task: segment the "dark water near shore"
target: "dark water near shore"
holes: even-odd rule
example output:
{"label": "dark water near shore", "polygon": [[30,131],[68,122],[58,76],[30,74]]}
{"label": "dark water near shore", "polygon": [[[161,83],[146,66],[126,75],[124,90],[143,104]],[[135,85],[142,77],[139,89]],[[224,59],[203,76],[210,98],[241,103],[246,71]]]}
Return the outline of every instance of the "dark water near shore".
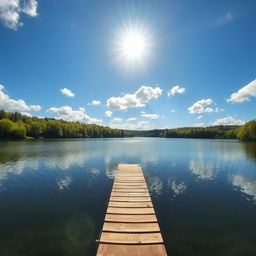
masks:
{"label": "dark water near shore", "polygon": [[256,255],[256,143],[243,143],[233,140],[221,140],[138,138],[120,139],[54,140],[0,142],[0,256],[70,256],[95,255],[97,246],[95,242],[101,229],[113,181],[113,176],[118,163],[141,163],[146,178],[169,255],[177,256],[181,255],[248,256]]}

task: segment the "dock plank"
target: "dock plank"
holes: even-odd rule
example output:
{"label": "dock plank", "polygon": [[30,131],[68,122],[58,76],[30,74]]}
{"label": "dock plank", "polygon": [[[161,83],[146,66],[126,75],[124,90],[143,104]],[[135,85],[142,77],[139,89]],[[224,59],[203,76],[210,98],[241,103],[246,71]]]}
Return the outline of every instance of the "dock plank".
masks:
{"label": "dock plank", "polygon": [[145,179],[140,165],[134,164],[119,164],[113,185],[101,234],[99,240],[98,239],[99,244],[97,252],[97,256],[147,256],[151,256],[155,255],[162,256],[167,256],[166,250],[164,244],[151,199]]}
{"label": "dock plank", "polygon": [[97,256],[105,256],[109,255],[114,256],[121,256],[119,255],[128,256],[158,256],[156,255],[163,256],[167,256],[166,249],[165,251],[165,246],[160,244],[150,245],[120,245],[104,244],[100,244],[98,250]]}
{"label": "dock plank", "polygon": [[155,214],[141,215],[126,215],[110,214],[106,214],[105,219],[105,221],[111,222],[128,223],[146,223],[157,222],[157,220]]}

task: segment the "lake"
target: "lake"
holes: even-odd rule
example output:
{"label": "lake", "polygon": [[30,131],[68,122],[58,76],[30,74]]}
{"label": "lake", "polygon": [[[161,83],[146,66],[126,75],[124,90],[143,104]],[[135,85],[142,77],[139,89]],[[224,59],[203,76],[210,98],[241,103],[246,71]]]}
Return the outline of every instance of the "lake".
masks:
{"label": "lake", "polygon": [[118,163],[138,163],[142,166],[151,195],[168,253],[173,256],[188,255],[252,256],[256,254],[256,142],[241,143],[235,140],[219,140],[152,138],[117,138],[113,139],[83,139],[12,141],[0,141],[0,256],[70,256],[95,255],[97,247],[95,241],[99,236],[102,226],[116,168]]}

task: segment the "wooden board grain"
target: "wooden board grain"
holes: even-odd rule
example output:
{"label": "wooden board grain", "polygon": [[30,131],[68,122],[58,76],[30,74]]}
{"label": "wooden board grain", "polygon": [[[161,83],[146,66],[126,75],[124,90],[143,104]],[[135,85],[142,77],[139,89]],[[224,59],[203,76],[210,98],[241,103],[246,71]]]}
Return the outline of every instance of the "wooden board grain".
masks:
{"label": "wooden board grain", "polygon": [[140,166],[136,164],[119,164],[111,193],[102,231],[99,240],[99,244],[97,252],[97,256],[157,256],[167,256],[166,250],[164,244],[153,206],[144,176]]}

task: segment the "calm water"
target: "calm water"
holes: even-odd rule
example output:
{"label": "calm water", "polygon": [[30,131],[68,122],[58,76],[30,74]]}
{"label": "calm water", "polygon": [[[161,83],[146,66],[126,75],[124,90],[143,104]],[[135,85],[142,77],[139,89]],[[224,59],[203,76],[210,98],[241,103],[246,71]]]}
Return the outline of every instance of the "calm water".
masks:
{"label": "calm water", "polygon": [[0,256],[66,256],[95,255],[96,251],[95,239],[97,239],[102,225],[113,181],[113,177],[118,163],[140,163],[143,168],[169,255],[177,256],[182,255],[219,255],[252,256],[256,254],[256,143],[240,143],[234,140],[221,140],[138,138],[122,139],[55,140],[7,142],[0,142]]}

